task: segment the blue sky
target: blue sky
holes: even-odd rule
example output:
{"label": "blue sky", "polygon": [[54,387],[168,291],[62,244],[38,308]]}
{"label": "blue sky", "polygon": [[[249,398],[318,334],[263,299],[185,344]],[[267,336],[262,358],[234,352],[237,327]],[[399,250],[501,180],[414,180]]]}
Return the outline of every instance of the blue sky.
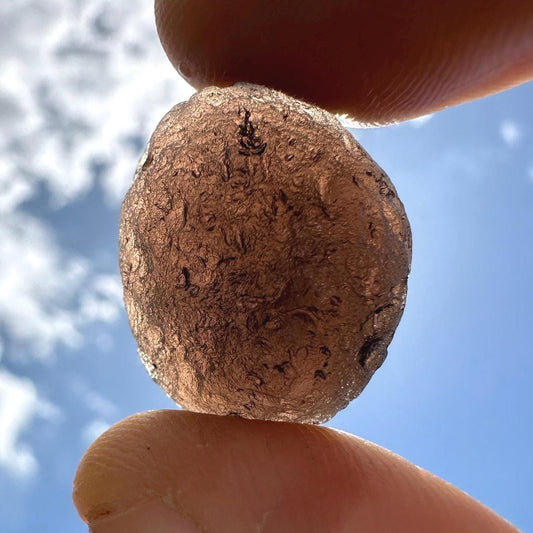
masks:
{"label": "blue sky", "polygon": [[[107,426],[136,411],[174,407],[143,369],[123,310],[117,264],[117,232],[120,201],[131,180],[142,147],[164,111],[193,92],[170,68],[157,41],[150,2],[113,3],[102,0],[28,0],[0,5],[0,59],[3,73],[0,89],[0,532],[86,531],[70,503],[71,484],[76,465],[88,444]],[[533,351],[531,347],[533,284],[533,83],[396,127],[351,131],[394,181],[413,226],[414,256],[406,311],[385,363],[362,395],[327,424],[377,442],[460,487],[526,531],[533,531],[533,512],[530,505],[532,460]]]}

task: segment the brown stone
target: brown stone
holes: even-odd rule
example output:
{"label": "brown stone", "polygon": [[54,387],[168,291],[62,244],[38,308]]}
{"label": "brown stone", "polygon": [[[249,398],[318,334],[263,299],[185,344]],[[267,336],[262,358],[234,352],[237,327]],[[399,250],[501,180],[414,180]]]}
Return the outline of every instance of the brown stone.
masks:
{"label": "brown stone", "polygon": [[325,422],[357,396],[383,362],[404,308],[411,253],[411,234],[405,211],[390,180],[331,113],[260,86],[238,85],[223,89],[209,87],[173,108],[158,125],[122,207],[120,233],[120,264],[129,319],[142,358],[152,378],[178,403],[188,410],[253,418],[306,422]]}

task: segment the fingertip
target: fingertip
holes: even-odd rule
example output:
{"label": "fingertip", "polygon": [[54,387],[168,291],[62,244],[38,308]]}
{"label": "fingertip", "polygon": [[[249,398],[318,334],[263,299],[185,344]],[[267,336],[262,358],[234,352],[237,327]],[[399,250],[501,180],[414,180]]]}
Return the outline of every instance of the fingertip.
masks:
{"label": "fingertip", "polygon": [[360,122],[383,124],[411,118],[429,113],[523,83],[533,76],[533,10],[531,2],[520,0],[496,2],[454,0],[446,2],[376,0],[371,2],[309,0],[305,2],[254,2],[239,0],[218,3],[207,0],[156,0],[156,22],[163,47],[176,69],[196,88],[212,85],[226,86],[241,81],[265,85],[310,102],[336,113],[346,114]]}
{"label": "fingertip", "polygon": [[[346,470],[346,461],[339,458],[346,452],[342,445],[324,453],[324,447],[330,447],[332,436],[321,428],[302,425],[245,420],[235,417],[222,417],[178,411],[159,411],[129,417],[100,437],[89,449],[80,463],[74,481],[73,499],[81,517],[89,524],[108,519],[153,498],[162,501],[203,530],[225,532],[252,531],[257,523],[275,521],[310,528],[319,520],[331,524],[347,519],[338,499],[339,492],[355,495],[358,489]],[[323,478],[327,471],[334,476],[336,488],[330,492]],[[320,502],[318,509],[313,502]]]}
{"label": "fingertip", "polygon": [[323,427],[284,423],[255,421],[177,411],[158,411],[130,417],[112,428],[92,445],[82,460],[76,474],[73,497],[81,517],[90,524],[105,524],[149,503],[163,504],[171,510],[170,516],[180,517],[203,532],[234,533],[254,531],[354,531],[355,527],[366,533],[406,532],[410,533],[464,531],[471,533],[509,533],[517,531],[504,520],[454,487],[382,448],[347,434]]}
{"label": "fingertip", "polygon": [[180,432],[176,426],[183,422],[183,418],[170,416],[173,411],[149,411],[130,416],[110,428],[94,441],[83,456],[76,471],[73,483],[73,502],[80,516],[88,524],[137,506],[151,496],[161,477],[161,458],[164,451],[157,447],[157,443],[168,442],[168,432],[174,429],[177,434],[186,435],[186,431]]}

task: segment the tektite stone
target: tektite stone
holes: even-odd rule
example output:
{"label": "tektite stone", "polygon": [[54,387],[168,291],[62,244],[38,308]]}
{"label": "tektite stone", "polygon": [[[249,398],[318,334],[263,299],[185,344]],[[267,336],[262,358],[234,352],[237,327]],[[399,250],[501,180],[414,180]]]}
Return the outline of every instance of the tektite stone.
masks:
{"label": "tektite stone", "polygon": [[207,88],[172,109],[157,127],[122,207],[120,230],[120,265],[129,320],[143,361],[153,379],[182,407],[195,411],[263,419],[308,422],[325,422],[357,396],[383,362],[404,308],[411,253],[411,234],[405,211],[390,180],[332,114],[275,91],[252,85],[238,85],[225,89]]}

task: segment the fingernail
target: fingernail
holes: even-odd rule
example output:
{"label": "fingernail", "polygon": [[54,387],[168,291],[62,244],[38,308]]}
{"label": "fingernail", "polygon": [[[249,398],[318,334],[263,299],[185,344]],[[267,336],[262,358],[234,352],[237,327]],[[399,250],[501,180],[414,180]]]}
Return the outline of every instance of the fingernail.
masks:
{"label": "fingernail", "polygon": [[134,508],[124,512],[115,514],[98,520],[90,525],[89,533],[200,533],[200,530],[188,520],[183,517],[175,510],[159,501],[155,501]]}

